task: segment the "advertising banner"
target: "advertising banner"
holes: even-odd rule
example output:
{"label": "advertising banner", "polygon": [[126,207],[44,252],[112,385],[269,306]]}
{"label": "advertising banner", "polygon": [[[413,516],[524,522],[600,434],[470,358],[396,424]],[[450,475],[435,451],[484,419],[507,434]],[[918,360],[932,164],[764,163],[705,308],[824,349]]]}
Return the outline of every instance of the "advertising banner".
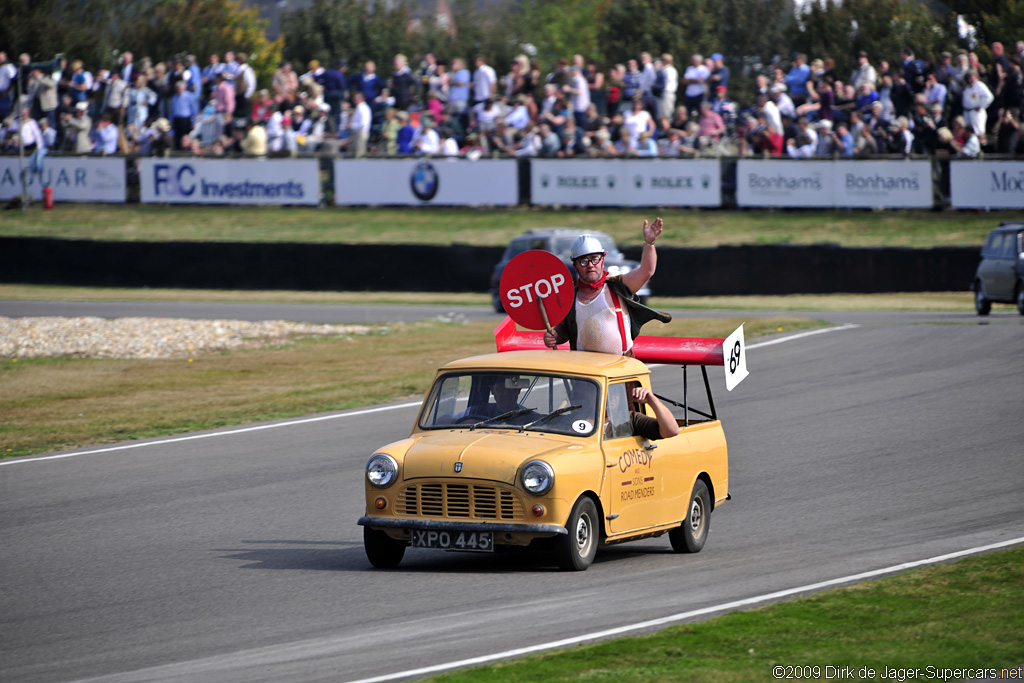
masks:
{"label": "advertising banner", "polygon": [[950,161],[950,184],[951,204],[954,208],[1013,209],[1024,209],[1024,162],[1008,161],[963,161]]}
{"label": "advertising banner", "polygon": [[420,158],[416,159],[339,159],[334,162],[335,204],[342,205],[477,205],[512,206],[519,202],[518,164],[512,159],[484,159],[475,160],[447,158]]}
{"label": "advertising banner", "polygon": [[[37,201],[41,200],[43,187],[48,184],[53,190],[53,197],[55,202],[105,202],[122,203],[126,201],[126,175],[125,160],[121,158],[62,157],[48,156],[43,159],[42,173],[28,174],[28,189],[31,197]],[[23,193],[18,156],[0,156],[0,200],[6,201]],[[28,168],[29,156],[24,159],[25,168]]]}
{"label": "advertising banner", "polygon": [[792,160],[744,160],[737,161],[737,178],[736,195],[737,205],[741,207],[813,207],[830,208],[835,206],[835,168],[832,161]]}
{"label": "advertising banner", "polygon": [[872,161],[794,160],[740,160],[737,165],[737,203],[739,207],[840,208],[930,208],[933,203],[932,192],[931,165],[929,161],[889,160]]}
{"label": "advertising banner", "polygon": [[319,161],[313,159],[250,159],[228,160],[157,158],[140,159],[140,176],[141,202],[149,203],[268,205],[317,205],[320,199]]}
{"label": "advertising banner", "polygon": [[719,160],[657,159],[573,159],[567,160],[545,159],[531,159],[531,203],[537,205],[608,206],[684,206],[721,207],[721,173]]}
{"label": "advertising banner", "polygon": [[866,160],[862,161],[835,161],[834,179],[835,183],[835,206],[839,208],[931,208],[933,204],[932,166],[929,160]]}

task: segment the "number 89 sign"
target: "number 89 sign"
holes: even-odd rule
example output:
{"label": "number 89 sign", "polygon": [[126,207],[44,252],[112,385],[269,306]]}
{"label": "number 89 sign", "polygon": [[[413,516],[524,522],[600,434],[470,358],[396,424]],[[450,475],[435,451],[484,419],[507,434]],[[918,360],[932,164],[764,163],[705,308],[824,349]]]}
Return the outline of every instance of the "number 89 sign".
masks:
{"label": "number 89 sign", "polygon": [[499,295],[504,308],[513,321],[524,328],[534,330],[543,330],[561,322],[569,312],[574,300],[574,285],[570,272],[560,258],[549,252],[531,249],[516,256],[506,266],[500,280]]}

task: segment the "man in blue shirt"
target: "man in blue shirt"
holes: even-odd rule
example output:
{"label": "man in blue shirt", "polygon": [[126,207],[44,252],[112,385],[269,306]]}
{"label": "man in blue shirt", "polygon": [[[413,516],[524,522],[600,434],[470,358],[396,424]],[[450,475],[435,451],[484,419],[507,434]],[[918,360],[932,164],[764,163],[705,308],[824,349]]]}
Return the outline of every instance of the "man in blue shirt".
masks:
{"label": "man in blue shirt", "polygon": [[807,64],[806,54],[798,53],[795,58],[793,65],[787,74],[785,80],[790,97],[793,101],[794,105],[798,107],[807,101],[809,94],[807,82],[810,77],[810,68]]}
{"label": "man in blue shirt", "polygon": [[174,132],[176,150],[182,150],[182,141],[192,130],[194,120],[198,113],[198,109],[193,94],[186,92],[186,82],[182,80],[175,84],[176,91],[171,102],[172,127]]}

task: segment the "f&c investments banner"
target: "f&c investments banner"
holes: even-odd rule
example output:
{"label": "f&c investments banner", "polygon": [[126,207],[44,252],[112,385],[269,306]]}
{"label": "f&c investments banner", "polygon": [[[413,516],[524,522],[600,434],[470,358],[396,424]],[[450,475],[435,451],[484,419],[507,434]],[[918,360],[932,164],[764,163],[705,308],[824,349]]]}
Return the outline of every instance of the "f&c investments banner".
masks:
{"label": "f&c investments banner", "polygon": [[316,159],[288,160],[260,160],[250,159],[230,160],[145,158],[140,160],[141,202],[148,203],[270,205],[318,205],[320,200],[319,165]]}

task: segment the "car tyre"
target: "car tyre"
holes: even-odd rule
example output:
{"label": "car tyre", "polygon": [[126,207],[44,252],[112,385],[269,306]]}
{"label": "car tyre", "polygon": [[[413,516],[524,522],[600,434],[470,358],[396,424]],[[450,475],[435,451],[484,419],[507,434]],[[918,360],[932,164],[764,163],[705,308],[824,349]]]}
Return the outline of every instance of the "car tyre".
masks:
{"label": "car tyre", "polygon": [[704,481],[698,480],[695,484],[691,495],[686,517],[679,526],[669,531],[669,538],[674,551],[680,553],[696,553],[702,549],[708,536],[710,521],[711,504],[709,491]]}
{"label": "car tyre", "polygon": [[1016,305],[1019,313],[1024,316],[1024,281],[1020,281],[1017,285],[1015,296]]}
{"label": "car tyre", "polygon": [[984,286],[983,282],[979,280],[975,285],[975,307],[976,311],[979,316],[984,316],[989,314],[991,309],[991,301],[986,298]]}
{"label": "car tyre", "polygon": [[569,534],[557,537],[556,546],[557,563],[560,569],[566,571],[584,571],[591,565],[596,555],[600,530],[597,509],[594,503],[589,497],[583,496],[575,503],[566,526]]}
{"label": "car tyre", "polygon": [[407,543],[393,539],[384,532],[364,526],[364,547],[367,557],[372,565],[377,568],[392,568],[397,567],[403,558]]}

